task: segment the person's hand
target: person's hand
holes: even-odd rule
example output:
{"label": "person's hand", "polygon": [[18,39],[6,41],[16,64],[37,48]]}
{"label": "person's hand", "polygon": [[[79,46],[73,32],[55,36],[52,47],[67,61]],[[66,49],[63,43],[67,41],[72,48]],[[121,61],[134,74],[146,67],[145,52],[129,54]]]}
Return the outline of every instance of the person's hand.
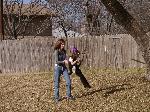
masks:
{"label": "person's hand", "polygon": [[68,60],[64,60],[64,63],[67,64],[68,64]]}
{"label": "person's hand", "polygon": [[77,63],[78,61],[79,60],[75,60],[74,63]]}

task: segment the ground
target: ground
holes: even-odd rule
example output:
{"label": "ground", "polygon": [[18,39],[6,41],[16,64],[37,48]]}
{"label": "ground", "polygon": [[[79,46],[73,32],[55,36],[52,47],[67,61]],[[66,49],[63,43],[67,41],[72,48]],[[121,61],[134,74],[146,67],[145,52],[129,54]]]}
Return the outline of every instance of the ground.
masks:
{"label": "ground", "polygon": [[[145,69],[132,69],[122,70],[116,71],[112,69],[84,69],[83,72],[88,80],[92,87],[91,89],[85,89],[82,85],[78,77],[74,73],[71,77],[72,79],[72,92],[73,96],[77,99],[74,101],[69,101],[65,99],[56,104],[53,99],[53,72],[43,73],[33,73],[21,75],[19,74],[9,74],[1,75],[0,78],[1,83],[0,84],[0,111],[3,112],[150,112],[150,83],[142,78],[145,74]],[[65,81],[61,77],[60,89],[60,93],[63,98],[66,93]]]}

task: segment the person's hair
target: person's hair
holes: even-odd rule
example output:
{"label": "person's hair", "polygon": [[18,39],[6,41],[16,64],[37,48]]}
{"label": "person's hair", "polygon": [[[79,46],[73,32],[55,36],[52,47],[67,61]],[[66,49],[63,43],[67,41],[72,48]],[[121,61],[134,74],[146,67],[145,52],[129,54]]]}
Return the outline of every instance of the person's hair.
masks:
{"label": "person's hair", "polygon": [[76,60],[78,57],[80,53],[80,51],[76,49],[76,51],[75,52],[71,52],[71,57],[74,59],[72,60]]}
{"label": "person's hair", "polygon": [[63,44],[64,43],[65,45],[65,40],[64,39],[60,39],[58,40],[57,40],[56,44],[55,42],[54,50],[56,50],[61,48],[61,44]]}

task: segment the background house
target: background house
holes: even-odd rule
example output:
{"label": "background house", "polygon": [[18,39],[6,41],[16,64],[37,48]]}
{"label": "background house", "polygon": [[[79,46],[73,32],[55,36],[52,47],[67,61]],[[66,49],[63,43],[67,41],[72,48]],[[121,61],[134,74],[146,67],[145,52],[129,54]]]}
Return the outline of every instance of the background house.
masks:
{"label": "background house", "polygon": [[23,6],[16,5],[12,5],[8,6],[4,5],[4,12],[3,10],[4,18],[4,34],[7,36],[42,36],[52,36],[52,17],[55,15],[46,7],[42,6],[38,4],[36,5],[31,4],[29,5],[21,5]]}

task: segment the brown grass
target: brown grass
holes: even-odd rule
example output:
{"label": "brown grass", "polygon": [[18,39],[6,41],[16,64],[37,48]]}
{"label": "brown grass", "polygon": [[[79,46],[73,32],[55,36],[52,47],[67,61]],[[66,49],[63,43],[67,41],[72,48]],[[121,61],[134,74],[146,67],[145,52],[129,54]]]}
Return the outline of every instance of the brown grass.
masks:
{"label": "brown grass", "polygon": [[[122,112],[150,112],[150,82],[145,81],[142,77],[145,75],[144,69],[132,69],[116,71],[112,69],[84,69],[83,72],[92,86],[92,89],[86,90],[82,85],[78,77],[74,74],[71,76],[72,80],[72,92],[76,99],[75,101],[68,101],[64,99],[57,104],[54,103],[53,98],[53,81],[52,72],[46,73],[36,74],[14,75],[1,75],[0,78],[1,83],[0,84],[0,111],[3,112],[98,112],[117,112],[115,111]],[[63,78],[61,78],[61,83],[60,92],[61,96],[65,96],[66,90],[65,86],[65,82]]]}

